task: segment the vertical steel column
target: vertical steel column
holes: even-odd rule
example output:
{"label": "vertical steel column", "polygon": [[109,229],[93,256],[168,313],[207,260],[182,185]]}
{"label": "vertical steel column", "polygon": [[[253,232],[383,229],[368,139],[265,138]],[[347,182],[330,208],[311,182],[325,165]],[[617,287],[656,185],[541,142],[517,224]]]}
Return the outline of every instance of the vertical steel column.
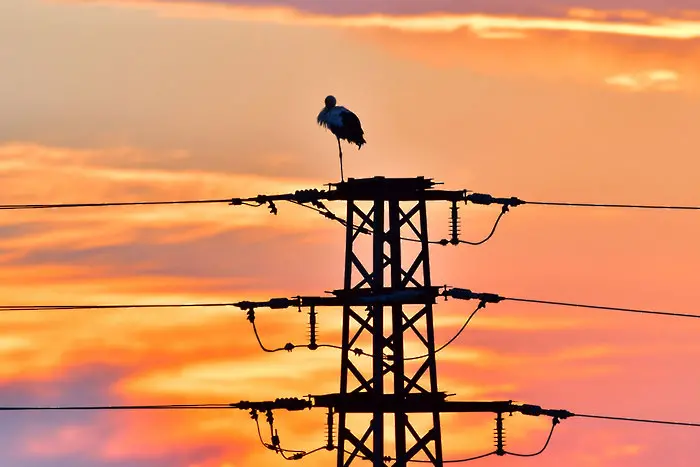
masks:
{"label": "vertical steel column", "polygon": [[[349,341],[350,323],[350,307],[344,304],[342,316],[342,341],[341,360],[340,383],[340,394],[347,394],[348,390],[348,367],[350,346],[348,345]],[[347,200],[347,206],[346,217],[347,221],[346,238],[346,245],[344,271],[344,289],[349,291],[352,287],[352,268],[354,233],[352,228],[355,206],[354,200]],[[346,412],[341,409],[337,411],[338,415],[338,434],[337,467],[344,467],[346,435]]]}
{"label": "vertical steel column", "polygon": [[[426,304],[426,331],[428,344],[427,346],[428,350],[430,389],[431,393],[436,393],[439,391],[437,381],[437,370],[435,354],[434,326],[433,317],[433,309],[432,304]],[[420,230],[422,234],[421,242],[423,253],[423,287],[431,287],[431,276],[429,256],[428,230],[427,219],[427,212],[425,200],[420,200],[419,204]],[[439,412],[433,412],[433,437],[435,445],[434,452],[436,461],[434,462],[434,466],[439,467],[443,467],[442,439]]]}
{"label": "vertical steel column", "polygon": [[[430,279],[429,248],[426,203],[426,190],[432,185],[420,179],[375,179],[350,182],[343,188],[347,193],[345,272],[343,294],[349,302],[343,305],[342,351],[338,416],[338,467],[349,467],[357,461],[371,460],[373,467],[405,467],[409,461],[419,460],[434,467],[443,467],[439,412],[423,412],[432,422],[424,431],[414,427],[406,413],[406,400],[409,395],[415,400],[435,400],[440,395],[437,383],[433,314],[434,298]],[[351,360],[351,352],[361,336],[369,336],[372,341],[372,372]],[[368,226],[372,229],[372,259],[363,261],[358,255],[355,241]],[[415,339],[423,356],[412,358],[419,365],[406,370],[404,350],[407,333]],[[348,412],[371,415],[368,428],[356,433],[346,427]],[[384,422],[384,414],[394,413],[395,451],[386,453]],[[402,227],[419,247],[417,254],[406,255],[402,247]],[[368,303],[367,316],[361,316],[349,303]],[[384,330],[384,307],[391,308],[391,319]],[[370,202],[372,207],[365,211],[356,204],[358,199]],[[419,295],[425,293],[425,301],[414,301],[406,291]],[[391,378],[391,392],[385,392],[384,376]]]}
{"label": "vertical steel column", "polygon": [[[397,399],[397,410],[394,416],[394,421],[396,461],[396,466],[404,466],[406,462],[406,415],[403,401],[406,393],[405,389],[404,372],[403,305],[399,304],[392,304],[392,337],[391,348],[393,352],[393,391]],[[406,289],[402,282],[401,229],[402,223],[400,205],[399,201],[391,200],[389,204],[389,231],[388,240],[390,252],[390,275],[391,281],[390,286],[392,291]]]}
{"label": "vertical steel column", "polygon": [[[373,268],[371,286],[374,293],[380,294],[384,286],[384,245],[385,241],[384,220],[384,199],[376,199],[374,203],[373,216]],[[373,305],[372,310],[372,316],[373,336],[372,340],[373,364],[372,391],[375,396],[383,395],[384,391],[384,362],[383,358],[385,342],[384,334],[383,305]],[[379,406],[373,413],[372,427],[373,447],[373,467],[384,467],[384,413]]]}

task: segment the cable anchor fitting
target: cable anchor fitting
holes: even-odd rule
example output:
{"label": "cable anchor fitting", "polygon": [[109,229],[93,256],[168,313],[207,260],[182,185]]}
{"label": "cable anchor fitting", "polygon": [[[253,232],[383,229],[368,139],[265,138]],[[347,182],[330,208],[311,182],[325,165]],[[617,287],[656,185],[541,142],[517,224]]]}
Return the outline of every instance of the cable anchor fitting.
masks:
{"label": "cable anchor fitting", "polygon": [[268,203],[268,209],[269,209],[271,214],[276,215],[279,213],[275,204],[272,200],[269,200]]}
{"label": "cable anchor fitting", "polygon": [[270,426],[271,434],[273,434],[274,429],[273,424],[274,426],[274,418],[273,413],[271,409],[267,409],[269,410],[266,410],[266,420],[267,422]]}
{"label": "cable anchor fitting", "polygon": [[470,202],[474,204],[486,205],[495,204],[501,204],[505,206],[515,207],[520,205],[525,204],[525,202],[516,197],[504,198],[494,197],[490,194],[478,193],[472,193],[466,196],[466,201]]}
{"label": "cable anchor fitting", "polygon": [[274,433],[271,437],[271,449],[272,449],[276,452],[281,452],[279,435],[278,434],[277,430],[275,428]]}

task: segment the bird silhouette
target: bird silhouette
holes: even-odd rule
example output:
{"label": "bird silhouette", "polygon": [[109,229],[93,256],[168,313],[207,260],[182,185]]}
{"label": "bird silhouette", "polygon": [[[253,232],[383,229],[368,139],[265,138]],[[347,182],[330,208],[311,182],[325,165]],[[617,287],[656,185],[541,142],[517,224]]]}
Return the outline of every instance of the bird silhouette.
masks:
{"label": "bird silhouette", "polygon": [[337,106],[335,97],[330,95],[325,98],[325,106],[318,115],[317,120],[318,124],[328,129],[336,136],[338,143],[341,177],[341,181],[344,181],[342,151],[340,139],[344,139],[349,142],[357,145],[359,150],[366,142],[363,136],[364,134],[359,118],[353,112],[342,106]]}

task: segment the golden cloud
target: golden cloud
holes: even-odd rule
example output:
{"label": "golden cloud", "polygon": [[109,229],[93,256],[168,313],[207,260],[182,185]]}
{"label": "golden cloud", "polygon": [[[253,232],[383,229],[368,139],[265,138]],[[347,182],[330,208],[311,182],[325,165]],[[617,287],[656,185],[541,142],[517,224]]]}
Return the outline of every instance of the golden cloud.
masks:
{"label": "golden cloud", "polygon": [[354,38],[403,58],[442,68],[463,68],[486,74],[534,77],[555,82],[562,80],[598,86],[613,90],[697,92],[700,88],[700,72],[695,65],[700,59],[700,15],[696,12],[679,12],[673,17],[663,16],[646,11],[628,10],[612,11],[572,8],[562,16],[541,17],[468,13],[429,13],[418,15],[367,14],[361,15],[333,15],[305,12],[289,7],[260,7],[194,2],[103,0],[100,4],[146,9],[164,17],[181,17],[337,29],[352,32]]}
{"label": "golden cloud", "polygon": [[[251,236],[264,237],[264,230],[270,225],[294,242],[294,232],[314,230],[317,235],[330,225],[316,214],[293,206],[294,215],[272,217],[266,210],[249,207],[233,208],[225,204],[216,206],[95,209],[3,211],[0,220],[3,262],[0,266],[0,301],[3,305],[52,304],[235,302],[269,295],[250,283],[251,278],[233,275],[198,275],[182,270],[143,271],[131,264],[136,261],[156,267],[159,262],[178,261],[170,252],[179,250],[186,258],[197,254],[198,242],[209,245],[219,232],[244,231],[243,243]],[[77,312],[4,312],[5,322],[14,332],[0,342],[0,348],[13,357],[0,366],[0,380],[11,380],[28,373],[37,378],[47,377],[76,362],[81,365],[88,361],[131,366],[140,363],[146,343],[179,341],[179,345],[160,355],[153,353],[154,360],[173,365],[193,352],[204,360],[220,358],[232,350],[227,335],[221,341],[208,334],[237,316],[242,319],[231,329],[250,334],[249,326],[238,309],[159,310],[153,313],[117,311],[104,313],[79,312],[79,321],[72,318]],[[5,194],[3,203],[90,202],[217,198],[275,192],[288,192],[310,185],[306,182],[218,172],[134,169],[126,162],[153,154],[129,148],[83,150],[49,147],[28,143],[0,144],[0,163]],[[146,248],[138,260],[120,260],[120,255],[135,247]],[[86,250],[102,256],[97,262],[83,262],[80,258]],[[156,246],[172,248],[155,258]],[[164,328],[163,315],[169,316]],[[241,262],[246,254],[236,255]],[[222,244],[231,249],[236,244]]]}
{"label": "golden cloud", "polygon": [[587,9],[571,9],[566,17],[533,17],[513,15],[491,15],[475,13],[429,13],[418,15],[365,14],[361,15],[333,15],[304,12],[292,7],[278,6],[253,6],[198,2],[174,2],[151,0],[142,1],[128,0],[99,0],[92,3],[131,7],[154,11],[163,16],[273,23],[320,27],[338,27],[355,29],[382,28],[406,32],[452,32],[465,28],[475,32],[508,31],[550,31],[596,33],[643,37],[673,39],[685,39],[700,38],[700,21],[696,21],[696,16],[689,13],[673,18],[653,15],[647,12],[630,10],[612,11],[599,11]]}
{"label": "golden cloud", "polygon": [[[264,177],[255,175],[191,170],[136,169],[139,159],[155,156],[145,151],[131,148],[97,149],[88,150],[50,147],[20,142],[0,144],[0,165],[5,193],[3,204],[26,204],[123,201],[154,201],[192,199],[225,199],[237,196],[254,196],[259,193],[292,192],[302,187],[317,185],[321,182]],[[0,226],[29,225],[22,235],[7,236],[2,244],[13,253],[5,253],[8,257],[39,247],[77,247],[84,248],[124,244],[135,240],[136,233],[144,229],[158,229],[158,243],[181,243],[236,229],[274,224],[276,228],[293,231],[318,222],[319,216],[301,209],[295,217],[269,215],[266,209],[234,208],[223,203],[195,206],[145,206],[134,208],[86,209],[26,211],[5,211],[0,218]],[[163,158],[183,157],[180,152],[158,154]],[[43,228],[28,228],[42,223]],[[316,225],[328,225],[325,220]]]}
{"label": "golden cloud", "polygon": [[670,70],[649,70],[641,72],[615,75],[605,79],[606,83],[612,86],[635,92],[654,90],[665,91],[673,91],[678,89],[680,85],[678,73]]}

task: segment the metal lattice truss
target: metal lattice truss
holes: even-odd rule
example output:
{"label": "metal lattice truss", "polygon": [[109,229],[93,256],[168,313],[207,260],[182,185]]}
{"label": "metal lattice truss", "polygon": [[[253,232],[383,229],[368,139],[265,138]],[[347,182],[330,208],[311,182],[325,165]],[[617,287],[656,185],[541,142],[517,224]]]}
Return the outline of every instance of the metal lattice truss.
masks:
{"label": "metal lattice truss", "polygon": [[[442,455],[439,412],[433,413],[431,427],[422,434],[410,422],[405,409],[406,396],[410,393],[430,394],[438,392],[433,332],[433,306],[435,294],[430,293],[418,307],[395,301],[390,305],[374,304],[368,306],[364,317],[349,305],[344,305],[340,394],[368,393],[379,398],[385,393],[384,378],[393,380],[393,393],[396,403],[394,422],[395,455],[385,456],[384,435],[384,414],[381,409],[374,412],[369,427],[358,437],[346,425],[345,413],[339,412],[339,436],[338,465],[347,466],[359,456],[374,460],[374,465],[385,465],[384,460],[395,460],[395,465],[403,465],[421,451],[434,465],[442,465]],[[430,279],[426,205],[425,200],[412,201],[409,209],[405,210],[398,200],[374,200],[366,212],[354,201],[348,200],[347,217],[347,233],[344,294],[354,296],[369,293],[373,295],[391,294],[400,297],[402,292],[415,293],[432,289]],[[371,372],[364,371],[349,358],[349,351],[364,334],[372,337],[372,363]],[[407,370],[404,360],[404,337],[407,332],[416,337],[425,356],[416,369]],[[371,261],[362,262],[356,244],[361,228],[371,227],[373,233]],[[412,241],[419,251],[407,257],[402,256],[402,240]],[[384,323],[384,306],[391,307],[391,322]],[[359,222],[359,228],[352,228],[356,218]],[[372,446],[367,445],[371,435]]]}

